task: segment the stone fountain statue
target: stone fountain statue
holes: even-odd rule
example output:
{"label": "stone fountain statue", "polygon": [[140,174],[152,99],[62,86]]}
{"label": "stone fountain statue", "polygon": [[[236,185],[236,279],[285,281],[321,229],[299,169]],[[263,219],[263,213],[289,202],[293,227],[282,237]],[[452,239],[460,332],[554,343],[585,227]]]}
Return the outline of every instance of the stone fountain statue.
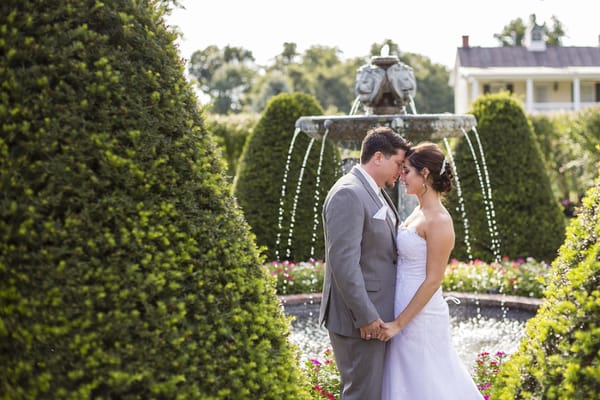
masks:
{"label": "stone fountain statue", "polygon": [[[463,136],[463,130],[469,131],[476,126],[475,116],[467,114],[416,114],[414,110],[414,98],[417,86],[412,68],[400,62],[398,58],[387,54],[387,46],[383,47],[381,55],[372,57],[370,64],[364,65],[358,69],[355,87],[356,100],[366,111],[364,115],[354,115],[355,106],[350,116],[311,116],[301,117],[295,122],[295,127],[310,136],[320,140],[325,137],[344,149],[358,149],[366,133],[370,128],[383,125],[391,127],[414,143],[426,140],[435,141],[446,137]],[[407,106],[411,106],[413,113],[407,113]]]}

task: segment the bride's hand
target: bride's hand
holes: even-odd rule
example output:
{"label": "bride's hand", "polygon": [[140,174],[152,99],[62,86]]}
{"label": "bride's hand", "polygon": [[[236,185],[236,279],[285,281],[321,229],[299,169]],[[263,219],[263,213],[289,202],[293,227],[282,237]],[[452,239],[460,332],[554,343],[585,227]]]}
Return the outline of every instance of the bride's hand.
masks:
{"label": "bride's hand", "polygon": [[388,341],[394,336],[398,333],[399,333],[401,329],[394,321],[391,322],[382,324],[381,327],[378,337],[379,340],[387,342]]}

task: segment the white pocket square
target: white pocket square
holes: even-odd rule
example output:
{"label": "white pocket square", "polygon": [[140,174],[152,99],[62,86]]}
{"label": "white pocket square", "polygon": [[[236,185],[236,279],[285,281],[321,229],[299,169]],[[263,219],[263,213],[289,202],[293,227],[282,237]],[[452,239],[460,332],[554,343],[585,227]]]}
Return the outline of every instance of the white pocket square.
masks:
{"label": "white pocket square", "polygon": [[385,220],[387,215],[387,206],[384,205],[377,211],[373,217],[375,219],[381,220]]}

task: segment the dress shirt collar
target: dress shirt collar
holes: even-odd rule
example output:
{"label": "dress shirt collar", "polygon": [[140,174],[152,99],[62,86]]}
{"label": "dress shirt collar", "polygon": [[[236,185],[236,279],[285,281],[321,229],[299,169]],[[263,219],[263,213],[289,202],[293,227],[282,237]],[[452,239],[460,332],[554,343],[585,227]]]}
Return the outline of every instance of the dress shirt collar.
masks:
{"label": "dress shirt collar", "polygon": [[372,176],[359,164],[358,163],[357,168],[365,177],[376,194],[380,197],[381,197],[381,189],[376,183]]}

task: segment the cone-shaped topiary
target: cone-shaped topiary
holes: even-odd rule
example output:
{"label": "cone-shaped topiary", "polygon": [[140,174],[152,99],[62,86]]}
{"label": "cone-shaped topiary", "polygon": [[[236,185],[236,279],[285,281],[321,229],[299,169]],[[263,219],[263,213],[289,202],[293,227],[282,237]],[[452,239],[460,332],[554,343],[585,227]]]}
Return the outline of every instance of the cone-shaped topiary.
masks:
{"label": "cone-shaped topiary", "polygon": [[597,398],[600,385],[600,189],[600,176],[594,186],[588,190],[577,218],[572,221],[567,230],[567,238],[551,268],[544,300],[535,317],[528,321],[526,328],[527,335],[520,344],[520,348],[501,368],[496,380],[492,398],[501,400],[526,399],[559,399],[564,400]]}
{"label": "cone-shaped topiary", "polygon": [[[247,142],[239,164],[234,191],[247,220],[256,236],[258,245],[266,247],[266,256],[271,260],[280,260],[305,261],[312,257],[321,260],[324,256],[323,232],[320,211],[327,192],[341,172],[337,148],[329,141],[325,142],[321,168],[319,172],[319,160],[323,141],[313,141],[304,170],[302,165],[311,139],[301,131],[295,139],[288,169],[286,167],[290,145],[293,139],[295,122],[300,116],[322,115],[323,111],[313,96],[299,93],[284,93],[273,97],[269,102],[261,118]],[[302,179],[299,185],[299,177],[302,172]],[[282,198],[282,186],[285,194]]]}
{"label": "cone-shaped topiary", "polygon": [[[462,260],[468,260],[470,256],[490,262],[501,256],[507,256],[512,259],[530,257],[549,262],[554,259],[564,236],[564,219],[558,201],[554,198],[548,176],[545,171],[540,151],[521,104],[506,92],[481,97],[472,104],[472,112],[477,120],[477,130],[485,158],[481,157],[479,144],[476,135],[469,133],[470,141],[461,137],[453,151],[464,202],[462,205],[457,190],[448,195],[448,208],[455,220],[456,242],[452,257]],[[466,230],[462,213],[462,206],[469,225]],[[471,149],[471,145],[479,161],[476,165]],[[484,198],[481,187],[482,183],[486,189]],[[487,184],[488,179],[491,187],[491,197]],[[471,246],[470,252],[467,243]]]}
{"label": "cone-shaped topiary", "polygon": [[308,398],[294,347],[288,342],[289,324],[263,271],[254,240],[240,210],[236,207],[212,138],[205,130],[193,92],[183,75],[183,67],[173,43],[177,36],[164,26],[165,2],[120,0],[76,1],[3,0],[0,4],[0,193],[0,399],[289,399]]}

